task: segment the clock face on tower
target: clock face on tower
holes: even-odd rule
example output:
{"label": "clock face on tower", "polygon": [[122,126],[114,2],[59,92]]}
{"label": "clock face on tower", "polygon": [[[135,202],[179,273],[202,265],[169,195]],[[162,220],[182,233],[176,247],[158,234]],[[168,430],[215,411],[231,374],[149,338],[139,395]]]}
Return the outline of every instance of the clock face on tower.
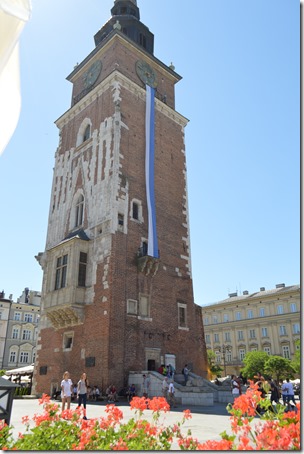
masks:
{"label": "clock face on tower", "polygon": [[102,63],[99,59],[98,61],[94,62],[84,76],[84,82],[85,88],[88,88],[92,86],[96,81],[101,71],[102,67]]}
{"label": "clock face on tower", "polygon": [[150,66],[149,64],[139,59],[136,63],[136,72],[139,78],[146,84],[154,88],[156,88],[157,84],[157,79],[156,75],[154,71]]}

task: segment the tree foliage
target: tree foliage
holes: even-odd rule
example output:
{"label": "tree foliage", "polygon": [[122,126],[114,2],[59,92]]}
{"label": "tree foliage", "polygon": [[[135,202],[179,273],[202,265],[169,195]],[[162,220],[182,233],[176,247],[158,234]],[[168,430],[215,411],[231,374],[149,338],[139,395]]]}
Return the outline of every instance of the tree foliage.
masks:
{"label": "tree foliage", "polygon": [[287,377],[292,379],[295,372],[295,370],[292,364],[291,360],[278,356],[269,356],[265,364],[265,370],[264,368],[265,373],[273,377],[278,383]]}
{"label": "tree foliage", "polygon": [[209,370],[211,374],[216,376],[220,376],[223,369],[217,364],[216,363],[216,356],[213,350],[209,349],[207,350],[208,366]]}
{"label": "tree foliage", "polygon": [[263,375],[265,374],[265,364],[268,359],[269,359],[269,355],[265,352],[259,351],[251,351],[247,353],[246,354],[243,361],[245,366],[241,369],[242,374],[247,378],[249,379],[253,379],[255,375],[259,372]]}
{"label": "tree foliage", "polygon": [[299,374],[301,373],[301,351],[300,349],[301,345],[300,340],[298,340],[295,342],[295,346],[298,347],[295,351],[294,357],[292,361],[292,365],[296,373]]}

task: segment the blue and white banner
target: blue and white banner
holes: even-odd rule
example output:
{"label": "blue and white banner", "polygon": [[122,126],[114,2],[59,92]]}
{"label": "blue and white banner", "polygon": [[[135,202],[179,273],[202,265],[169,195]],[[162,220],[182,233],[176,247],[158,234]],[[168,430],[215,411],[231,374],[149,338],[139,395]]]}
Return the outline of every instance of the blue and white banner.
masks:
{"label": "blue and white banner", "polygon": [[157,258],[159,257],[158,250],[158,242],[157,237],[155,204],[154,187],[154,124],[155,118],[154,113],[155,93],[155,89],[146,84],[146,159],[145,163],[146,183],[147,204],[148,210],[148,248],[147,255]]}

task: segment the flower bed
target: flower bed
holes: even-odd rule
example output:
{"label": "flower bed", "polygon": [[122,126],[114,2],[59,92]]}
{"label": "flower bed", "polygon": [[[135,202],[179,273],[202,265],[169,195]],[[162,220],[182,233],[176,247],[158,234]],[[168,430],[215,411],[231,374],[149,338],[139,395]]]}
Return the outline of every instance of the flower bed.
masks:
{"label": "flower bed", "polygon": [[[256,385],[251,383],[246,393],[236,399],[232,407],[231,403],[227,408],[231,415],[231,427],[233,435],[229,435],[225,432],[221,434],[222,439],[218,441],[211,440],[201,443],[196,439],[192,437],[190,429],[185,436],[182,431],[183,423],[192,416],[189,410],[184,410],[180,422],[171,426],[165,426],[161,419],[161,414],[170,411],[170,407],[164,397],[156,397],[149,399],[136,397],[129,403],[135,414],[128,422],[122,423],[123,415],[121,410],[113,404],[107,405],[106,410],[106,417],[83,420],[81,410],[67,410],[61,412],[59,404],[51,401],[49,396],[45,395],[38,401],[43,407],[42,413],[33,417],[34,427],[30,427],[30,421],[28,417],[24,417],[25,430],[15,441],[11,433],[11,428],[2,423],[0,433],[0,448],[4,450],[43,450],[47,451],[74,450],[171,450],[173,442],[177,443],[181,450],[300,450],[300,404],[295,411],[285,413],[285,407],[278,404],[274,410],[269,400],[262,399]],[[152,423],[143,418],[147,408],[153,411]],[[258,411],[263,410],[263,415],[258,415]]]}

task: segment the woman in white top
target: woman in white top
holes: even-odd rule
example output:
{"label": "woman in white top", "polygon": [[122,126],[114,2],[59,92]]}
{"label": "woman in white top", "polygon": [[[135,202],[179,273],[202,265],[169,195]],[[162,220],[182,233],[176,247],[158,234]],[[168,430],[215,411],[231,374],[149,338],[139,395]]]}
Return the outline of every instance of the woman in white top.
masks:
{"label": "woman in white top", "polygon": [[70,375],[68,371],[65,371],[63,375],[63,379],[61,382],[61,390],[62,406],[62,410],[63,412],[65,408],[65,404],[67,404],[67,409],[70,409],[71,397],[73,388],[73,384],[71,378],[70,380]]}
{"label": "woman in white top", "polygon": [[78,403],[78,407],[76,408],[80,409],[82,403],[83,407],[83,419],[87,420],[86,413],[86,404],[87,400],[88,384],[89,384],[87,378],[86,373],[82,373],[82,374],[79,381],[78,382],[77,389]]}

